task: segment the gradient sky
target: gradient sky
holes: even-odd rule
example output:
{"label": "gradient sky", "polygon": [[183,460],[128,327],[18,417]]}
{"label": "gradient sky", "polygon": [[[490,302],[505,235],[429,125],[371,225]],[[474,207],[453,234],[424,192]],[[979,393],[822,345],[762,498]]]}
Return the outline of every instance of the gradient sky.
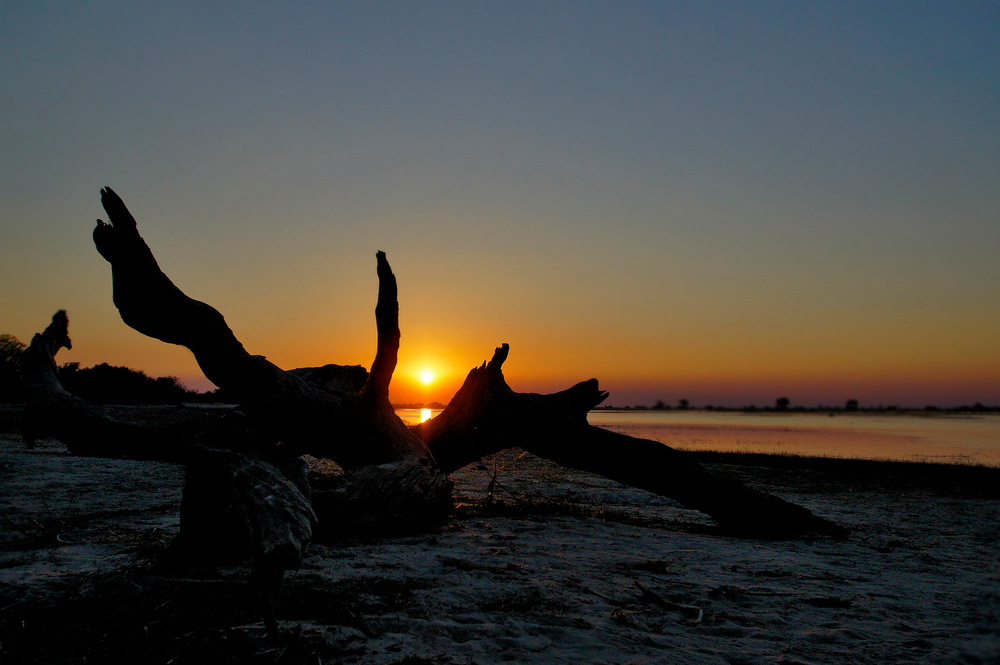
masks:
{"label": "gradient sky", "polygon": [[[189,295],[218,307],[247,348],[285,367],[370,363],[374,353],[375,250],[385,250],[400,282],[402,351],[392,394],[394,401],[448,400],[465,374],[505,341],[513,347],[504,372],[515,390],[550,391],[596,376],[618,405],[689,399],[694,404],[767,405],[783,394],[799,405],[832,404],[1000,404],[1000,3],[904,2],[568,3],[3,3],[0,7],[0,330],[28,341],[59,307],[68,309],[75,348],[57,360],[127,365],[208,388],[188,350],[144,338],[121,323],[111,299],[110,271],[90,240],[102,185],[121,194],[166,273]],[[414,378],[427,365],[441,377],[428,389]]]}

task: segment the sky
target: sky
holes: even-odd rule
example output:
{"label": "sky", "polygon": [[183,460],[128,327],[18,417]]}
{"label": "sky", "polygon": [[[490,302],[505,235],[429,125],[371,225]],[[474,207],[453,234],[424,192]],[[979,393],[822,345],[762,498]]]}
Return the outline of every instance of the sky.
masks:
{"label": "sky", "polygon": [[[504,341],[512,346],[504,373],[515,391],[550,392],[596,376],[614,404],[769,405],[783,395],[795,404],[927,405],[1000,404],[1000,4],[993,2],[493,2],[359,3],[47,3],[2,3],[0,12],[0,329],[28,342],[60,307],[68,310],[74,349],[60,352],[58,361],[122,365],[179,378],[192,389],[210,389],[188,350],[146,338],[122,324],[111,298],[111,272],[90,239],[105,185],[122,195],[164,271],[185,293],[218,308],[247,349],[287,368],[333,363],[370,365],[374,355],[375,251],[385,250],[399,281],[402,345],[390,396],[395,402],[448,401],[466,374]],[[428,386],[418,380],[425,369],[436,376]]]}

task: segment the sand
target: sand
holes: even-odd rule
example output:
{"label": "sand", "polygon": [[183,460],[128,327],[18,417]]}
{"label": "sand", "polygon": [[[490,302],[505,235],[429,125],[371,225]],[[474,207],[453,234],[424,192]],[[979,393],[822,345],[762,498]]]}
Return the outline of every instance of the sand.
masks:
{"label": "sand", "polygon": [[727,538],[715,533],[711,521],[668,500],[510,452],[454,474],[459,507],[449,521],[434,532],[373,539],[351,539],[314,545],[303,567],[287,576],[278,613],[283,633],[277,640],[265,636],[242,568],[186,570],[157,565],[176,530],[183,469],[170,464],[71,457],[55,441],[25,452],[14,435],[0,437],[0,662],[85,662],[434,663],[813,663],[1000,662],[1000,499],[992,492],[933,490],[906,482],[789,469],[769,470],[717,466],[853,529],[851,538],[766,541]]}

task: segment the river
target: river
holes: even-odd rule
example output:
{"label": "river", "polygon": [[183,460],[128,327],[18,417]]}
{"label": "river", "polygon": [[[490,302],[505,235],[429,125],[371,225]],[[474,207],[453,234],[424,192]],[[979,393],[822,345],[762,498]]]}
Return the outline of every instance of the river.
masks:
{"label": "river", "polygon": [[[776,453],[812,456],[976,464],[1000,467],[1000,416],[993,414],[938,414],[902,412],[895,414],[861,412],[812,413],[610,410],[599,409],[588,414],[591,424],[633,436],[656,440],[679,449]],[[420,408],[396,411],[406,422],[420,422]],[[437,415],[437,410],[425,412],[424,417]]]}

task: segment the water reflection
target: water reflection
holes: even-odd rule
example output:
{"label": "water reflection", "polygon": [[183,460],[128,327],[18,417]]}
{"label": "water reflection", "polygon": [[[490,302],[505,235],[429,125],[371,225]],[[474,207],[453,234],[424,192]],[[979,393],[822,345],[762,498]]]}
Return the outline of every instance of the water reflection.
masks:
{"label": "water reflection", "polygon": [[416,408],[395,409],[396,415],[402,419],[405,424],[410,425],[421,423],[438,415],[442,409]]}
{"label": "water reflection", "polygon": [[[681,449],[775,453],[868,459],[915,460],[986,465],[1000,467],[1000,415],[948,416],[855,414],[840,414],[832,418],[825,414],[794,414],[681,411],[623,411],[598,409],[587,414],[591,424],[638,437],[656,440]],[[397,409],[396,414],[408,425],[414,425],[439,415],[440,409]]]}
{"label": "water reflection", "polygon": [[918,414],[885,415],[877,414],[839,414],[832,418],[825,414],[750,414],[743,412],[692,412],[614,411],[596,410],[587,415],[591,424],[638,437],[656,440],[681,449],[775,453],[871,459],[916,460],[1000,466],[1000,415],[957,416],[929,416]]}

